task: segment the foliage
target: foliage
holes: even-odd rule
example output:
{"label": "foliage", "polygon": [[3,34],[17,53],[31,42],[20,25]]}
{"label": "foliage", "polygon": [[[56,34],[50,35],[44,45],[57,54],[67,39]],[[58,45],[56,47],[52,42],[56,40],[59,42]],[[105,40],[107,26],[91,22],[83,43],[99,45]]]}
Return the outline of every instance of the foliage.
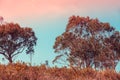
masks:
{"label": "foliage", "polygon": [[72,68],[68,68],[62,67],[63,68],[51,67],[53,68],[49,67],[44,66],[46,65],[34,66],[28,66],[28,65],[24,63],[20,63],[18,62],[13,64],[3,65],[1,63],[0,68],[0,80],[17,80],[15,79],[20,80],[120,80],[120,73],[117,73],[113,70],[111,70],[107,69],[109,70],[99,71],[101,72],[91,69],[93,68],[89,68],[81,69],[81,70],[76,68],[77,73],[76,74]]}
{"label": "foliage", "polygon": [[20,25],[18,24],[11,23],[8,23],[0,25],[0,54],[2,54],[11,64],[13,61],[13,57],[21,53],[25,50],[26,50],[26,53],[29,54],[33,53],[34,51],[34,50],[33,46],[36,45],[36,41],[37,39],[34,32],[33,32],[32,28],[25,27],[25,28],[20,27]]}
{"label": "foliage", "polygon": [[100,70],[109,68],[110,69],[115,69],[116,66],[120,59],[120,32],[115,30],[113,27],[111,27],[109,23],[105,23],[101,22],[97,19],[90,19],[89,17],[85,17],[74,16],[70,17],[67,25],[66,30],[63,34],[57,37],[54,46],[55,52],[59,53],[58,54],[58,55],[53,62],[55,62],[58,60],[62,60],[63,62],[68,61],[69,63],[68,65],[81,68],[89,68],[87,67],[95,68]]}

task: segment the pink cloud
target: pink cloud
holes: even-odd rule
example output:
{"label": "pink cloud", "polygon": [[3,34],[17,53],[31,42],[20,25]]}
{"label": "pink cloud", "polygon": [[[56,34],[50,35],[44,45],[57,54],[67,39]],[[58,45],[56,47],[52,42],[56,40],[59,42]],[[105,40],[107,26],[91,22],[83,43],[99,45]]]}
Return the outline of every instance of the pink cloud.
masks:
{"label": "pink cloud", "polygon": [[43,16],[57,16],[67,14],[83,13],[87,13],[99,11],[99,12],[102,11],[110,11],[108,10],[113,11],[111,10],[118,8],[116,7],[120,7],[120,1],[118,0],[1,0],[0,3],[0,15],[3,16],[10,18],[13,17],[27,17],[36,16],[34,17]]}

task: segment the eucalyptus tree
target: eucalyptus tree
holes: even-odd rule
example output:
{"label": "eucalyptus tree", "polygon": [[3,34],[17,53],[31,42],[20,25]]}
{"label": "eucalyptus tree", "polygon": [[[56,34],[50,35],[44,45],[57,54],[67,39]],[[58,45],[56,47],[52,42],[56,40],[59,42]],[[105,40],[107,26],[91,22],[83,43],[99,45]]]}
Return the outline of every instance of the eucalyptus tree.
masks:
{"label": "eucalyptus tree", "polygon": [[22,27],[18,24],[11,23],[8,23],[0,25],[0,54],[2,54],[11,64],[13,61],[14,56],[15,56],[21,53],[26,50],[26,54],[30,54],[34,53],[34,47],[36,44],[37,39],[33,30],[31,29],[33,28],[26,27]]}
{"label": "eucalyptus tree", "polygon": [[105,68],[115,69],[115,68],[117,64],[120,59],[120,32],[115,30],[115,28],[111,26],[110,25],[109,23],[105,23],[101,22],[97,19],[92,19],[88,17],[72,16],[69,19],[65,32],[57,37],[53,48],[54,48],[56,53],[58,54],[54,60],[53,62],[60,61],[64,56],[64,61],[68,61],[70,66],[78,67],[81,68],[85,68],[89,67],[101,69],[107,69]]}

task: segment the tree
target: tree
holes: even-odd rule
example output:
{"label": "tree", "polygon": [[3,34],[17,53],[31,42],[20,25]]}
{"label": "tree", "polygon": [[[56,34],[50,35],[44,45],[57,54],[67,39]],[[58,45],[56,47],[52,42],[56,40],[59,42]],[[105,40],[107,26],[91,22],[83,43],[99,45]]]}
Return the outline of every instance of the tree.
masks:
{"label": "tree", "polygon": [[0,26],[3,22],[4,18],[1,16],[0,17]]}
{"label": "tree", "polygon": [[34,53],[34,47],[36,44],[37,39],[33,30],[32,29],[32,28],[25,27],[25,28],[20,27],[20,25],[18,24],[11,23],[8,23],[0,25],[0,54],[2,54],[11,64],[13,61],[13,57],[21,53],[25,50],[26,50],[26,54],[30,54]]}
{"label": "tree", "polygon": [[85,68],[89,67],[99,69],[107,69],[105,68],[115,69],[115,68],[117,64],[120,59],[120,33],[119,31],[115,31],[115,28],[111,27],[109,23],[105,23],[101,22],[97,19],[90,19],[89,17],[85,17],[74,16],[70,17],[67,25],[66,30],[63,34],[57,37],[53,48],[54,48],[56,53],[60,53],[56,57],[53,62],[55,62],[59,60],[63,57],[64,57],[64,60],[68,61],[70,66],[78,67],[81,68]]}

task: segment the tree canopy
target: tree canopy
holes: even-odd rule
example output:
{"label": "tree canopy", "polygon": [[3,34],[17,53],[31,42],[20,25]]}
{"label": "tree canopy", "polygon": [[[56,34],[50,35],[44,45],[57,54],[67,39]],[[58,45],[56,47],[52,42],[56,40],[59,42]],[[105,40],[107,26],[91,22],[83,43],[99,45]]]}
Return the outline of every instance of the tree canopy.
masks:
{"label": "tree canopy", "polygon": [[11,64],[13,61],[13,57],[21,53],[22,53],[25,49],[27,54],[32,54],[34,51],[34,47],[36,44],[37,39],[33,30],[31,29],[33,28],[26,27],[22,28],[19,24],[9,23],[4,24],[0,25],[0,54],[2,54]]}
{"label": "tree canopy", "polygon": [[115,69],[116,66],[120,59],[120,32],[115,30],[115,28],[111,26],[110,25],[109,23],[105,23],[101,22],[97,19],[92,19],[88,17],[72,16],[69,19],[65,32],[61,35],[57,37],[53,48],[54,48],[56,53],[58,53],[58,57],[57,55],[53,62],[55,62],[59,60],[62,60],[63,62],[63,58],[64,56],[64,61],[68,61],[70,66],[78,67],[81,68],[85,68],[89,67],[99,69],[107,69],[105,68]]}

